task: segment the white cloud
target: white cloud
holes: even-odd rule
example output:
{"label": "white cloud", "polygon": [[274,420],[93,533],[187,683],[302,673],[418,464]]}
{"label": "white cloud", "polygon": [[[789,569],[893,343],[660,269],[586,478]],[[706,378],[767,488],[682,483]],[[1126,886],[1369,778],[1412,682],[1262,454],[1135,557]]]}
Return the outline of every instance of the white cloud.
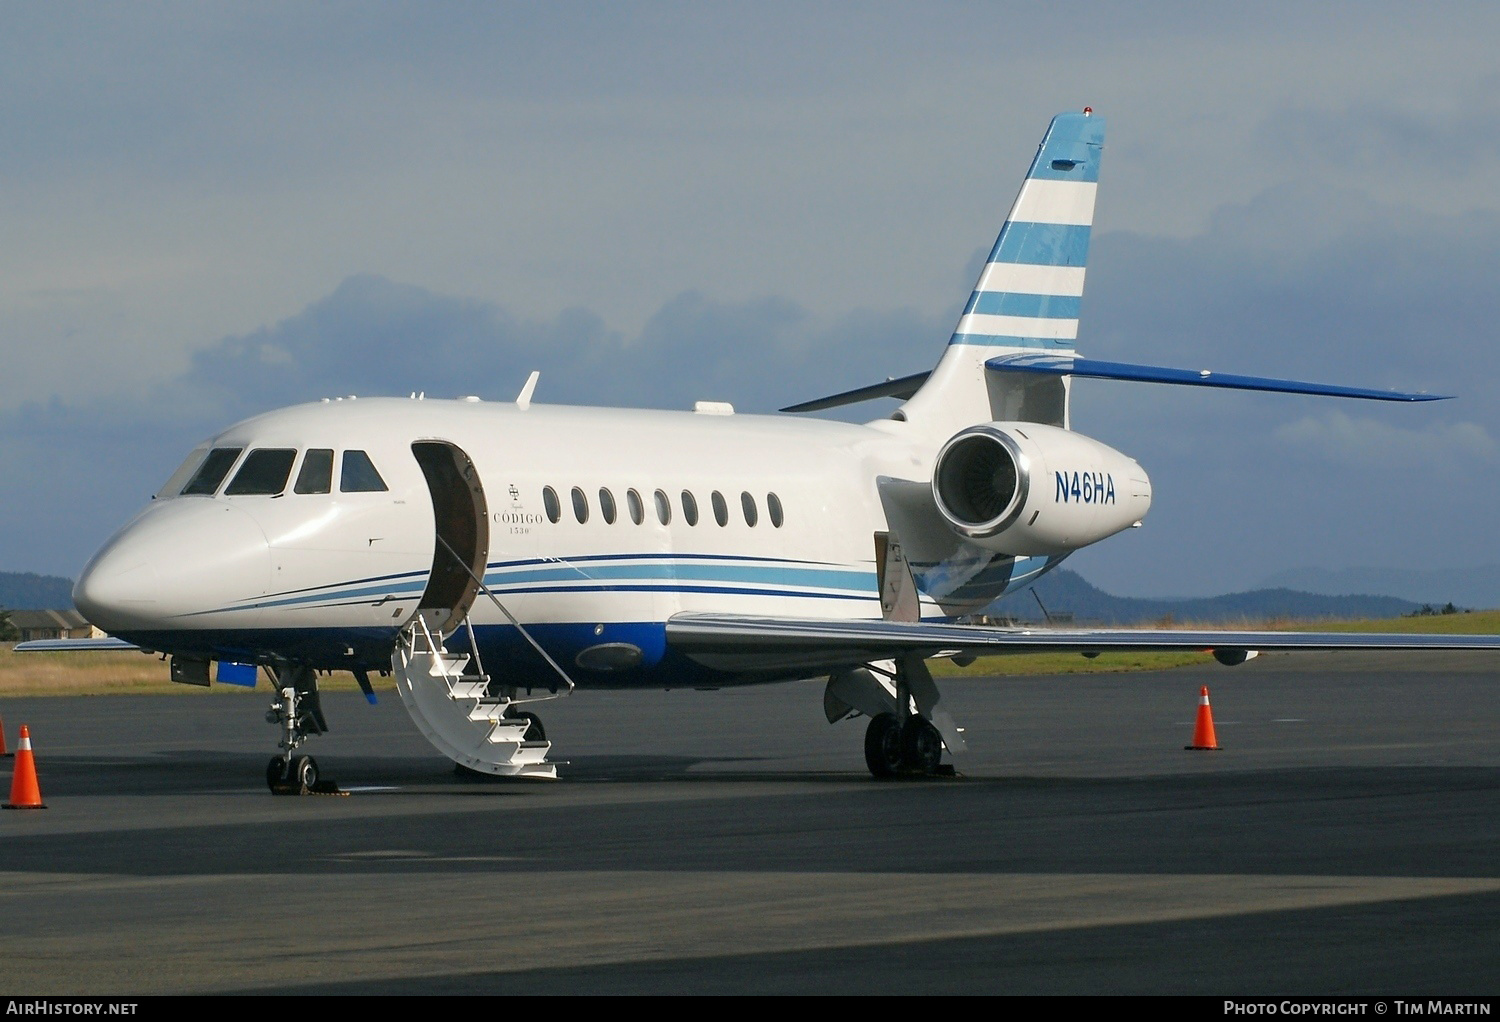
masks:
{"label": "white cloud", "polygon": [[[1436,203],[1492,209],[1499,198],[1492,160],[1474,188],[1415,190],[1382,159],[1355,168],[1306,155],[1323,124],[1364,103],[1457,122],[1463,96],[1480,94],[1500,20],[1492,4],[1424,9],[1363,4],[1358,18],[1288,3],[1243,12],[1183,3],[1036,9],[977,4],[862,6],[859,17],[816,5],[443,6],[292,3],[109,8],[9,5],[0,11],[0,86],[6,90],[6,131],[0,135],[0,349],[57,337],[76,308],[14,328],[15,308],[36,291],[112,289],[126,317],[79,339],[104,351],[124,341],[142,357],[94,380],[42,365],[0,380],[0,408],[38,393],[99,392],[172,376],[195,346],[286,318],[357,273],[377,273],[541,318],[583,304],[632,335],[673,296],[692,289],[729,303],[778,294],[823,317],[878,305],[944,313],[965,297],[967,255],[990,241],[1048,115],[1091,102],[1112,120],[1100,225],[1175,237],[1195,236],[1223,203],[1311,175],[1424,210]],[[1283,253],[1315,243],[1293,231],[1281,235]],[[1066,57],[1038,41],[1070,39]],[[1375,132],[1387,149],[1403,136]]]}
{"label": "white cloud", "polygon": [[[6,515],[44,519],[59,506],[78,518],[53,536],[1,551],[62,571],[105,519],[139,480],[170,470],[108,440],[123,422],[166,452],[258,403],[324,393],[477,389],[451,375],[468,368],[509,397],[531,367],[544,367],[543,399],[680,406],[704,396],[762,409],[930,366],[972,281],[971,255],[990,243],[1048,115],[1091,102],[1111,123],[1083,328],[1086,352],[1101,357],[1454,392],[1466,398],[1382,432],[1382,417],[1292,423],[1284,399],[1121,389],[1079,411],[1080,425],[1143,459],[1160,485],[1152,526],[1113,546],[1119,592],[1145,568],[1171,580],[1239,564],[1261,573],[1298,554],[1288,524],[1235,502],[1270,443],[1304,450],[1285,471],[1304,482],[1331,459],[1368,467],[1371,446],[1407,458],[1454,451],[1493,461],[1500,373],[1493,347],[1500,177],[1492,139],[1463,148],[1469,126],[1490,131],[1492,78],[1500,6],[1363,4],[1358,11],[1285,5],[866,5],[858,18],[822,5],[401,6],[335,3],[159,6],[0,5],[0,85],[7,97],[0,147],[0,417],[11,443],[41,429],[67,437],[69,473],[52,457],[9,463]],[[417,379],[351,353],[398,351],[411,330],[426,330],[454,355]],[[1451,505],[1453,525],[1431,540],[1460,550],[1495,494],[1482,483]],[[1462,154],[1425,181],[1429,144]],[[174,414],[170,429],[139,410],[142,395]],[[1202,478],[1214,458],[1235,467],[1221,479]]]}
{"label": "white cloud", "polygon": [[1305,417],[1275,429],[1274,438],[1293,456],[1346,466],[1391,468],[1403,465],[1423,464],[1430,468],[1459,469],[1496,460],[1497,445],[1485,427],[1475,422],[1435,423],[1419,428],[1397,426],[1374,419],[1353,416],[1334,411],[1315,417]]}

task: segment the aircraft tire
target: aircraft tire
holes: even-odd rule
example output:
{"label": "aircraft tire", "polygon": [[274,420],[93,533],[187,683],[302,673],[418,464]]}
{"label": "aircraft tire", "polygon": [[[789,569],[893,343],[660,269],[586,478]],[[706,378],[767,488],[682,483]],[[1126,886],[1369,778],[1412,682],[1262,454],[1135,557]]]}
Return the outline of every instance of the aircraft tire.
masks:
{"label": "aircraft tire", "polygon": [[894,715],[883,712],[870,720],[865,736],[864,749],[867,766],[871,774],[877,778],[890,778],[900,773],[904,765],[901,725]]}
{"label": "aircraft tire", "polygon": [[526,741],[546,741],[545,729],[539,716],[533,713],[527,712],[523,712],[521,716],[530,720],[531,723],[525,735]]}
{"label": "aircraft tire", "polygon": [[539,715],[525,711],[514,711],[506,714],[513,719],[524,719],[530,721],[530,725],[524,735],[524,740],[530,742],[546,741],[545,730]]}
{"label": "aircraft tire", "polygon": [[282,756],[272,756],[266,768],[266,779],[268,786],[273,793],[284,784],[286,778],[287,764]]}
{"label": "aircraft tire", "polygon": [[908,770],[915,773],[929,775],[936,773],[941,761],[943,746],[941,735],[932,723],[920,717],[911,717],[901,730],[900,742],[903,763]]}
{"label": "aircraft tire", "polygon": [[318,782],[319,772],[315,758],[308,756],[304,756],[294,759],[291,780],[292,786],[302,793],[310,792]]}

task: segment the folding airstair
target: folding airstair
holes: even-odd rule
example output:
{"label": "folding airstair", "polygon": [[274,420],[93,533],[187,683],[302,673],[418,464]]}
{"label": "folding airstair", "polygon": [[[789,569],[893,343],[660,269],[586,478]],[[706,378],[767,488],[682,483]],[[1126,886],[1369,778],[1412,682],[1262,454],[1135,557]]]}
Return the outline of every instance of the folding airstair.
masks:
{"label": "folding airstair", "polygon": [[441,629],[433,630],[420,613],[403,630],[391,658],[399,694],[413,721],[433,745],[460,765],[479,772],[503,776],[557,779],[556,763],[546,762],[551,743],[524,738],[534,718],[515,715],[515,705],[554,698],[553,694],[518,699],[516,691],[495,685],[479,660],[471,626],[466,616],[462,623],[475,654],[448,652]]}

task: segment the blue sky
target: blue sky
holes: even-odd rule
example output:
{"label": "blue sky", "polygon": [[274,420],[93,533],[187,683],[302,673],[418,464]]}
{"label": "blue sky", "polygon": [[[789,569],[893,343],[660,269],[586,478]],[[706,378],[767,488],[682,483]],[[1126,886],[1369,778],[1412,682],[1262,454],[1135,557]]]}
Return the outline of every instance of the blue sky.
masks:
{"label": "blue sky", "polygon": [[1142,460],[1158,493],[1146,527],[1076,555],[1072,563],[1098,585],[1132,595],[1211,593],[1249,586],[1276,570],[1310,564],[1431,566],[1500,561],[1491,527],[1497,496],[1496,267],[1500,267],[1500,14],[1489,5],[1257,5],[1243,13],[1211,5],[784,4],[0,4],[0,479],[0,569],[72,574],[201,437],[239,417],[295,400],[335,393],[473,392],[509,399],[533,367],[543,369],[539,400],[682,407],[706,397],[757,411],[930,366],[937,358],[1050,115],[1090,104],[1110,121],[1079,348],[1091,356],[1455,393],[1461,400],[1414,408],[1080,382],[1074,425]]}

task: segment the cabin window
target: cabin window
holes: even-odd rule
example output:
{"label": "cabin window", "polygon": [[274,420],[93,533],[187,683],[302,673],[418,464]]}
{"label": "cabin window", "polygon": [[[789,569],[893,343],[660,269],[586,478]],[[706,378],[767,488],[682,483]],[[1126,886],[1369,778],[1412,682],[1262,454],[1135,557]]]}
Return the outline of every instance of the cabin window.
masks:
{"label": "cabin window", "polygon": [[753,495],[748,492],[742,492],[741,499],[742,509],[745,522],[747,526],[753,527],[757,524],[758,518],[758,513],[756,503]]}
{"label": "cabin window", "polygon": [[641,496],[635,489],[631,488],[627,492],[626,497],[629,514],[633,523],[637,525],[643,524],[644,516],[644,508]]}
{"label": "cabin window", "polygon": [[681,492],[681,500],[684,519],[689,526],[696,526],[699,517],[696,499],[690,491],[685,490]]}
{"label": "cabin window", "polygon": [[571,491],[572,505],[576,520],[580,524],[587,523],[589,516],[589,507],[586,496],[580,487],[573,487]]}
{"label": "cabin window", "polygon": [[606,488],[600,488],[599,493],[599,499],[602,516],[607,524],[614,524],[617,512],[616,505],[612,492]]}
{"label": "cabin window", "polygon": [[251,451],[225,491],[225,495],[275,495],[284,493],[297,452],[293,449],[258,449]]}
{"label": "cabin window", "polygon": [[775,492],[767,494],[767,506],[768,512],[772,525],[777,528],[782,527],[784,518],[782,504]]}
{"label": "cabin window", "polygon": [[216,492],[244,448],[215,448],[209,454],[193,477],[181,491],[183,495],[211,495]]}
{"label": "cabin window", "polygon": [[346,450],[343,455],[340,488],[340,492],[380,492],[388,489],[366,452],[362,450]]}
{"label": "cabin window", "polygon": [[333,449],[310,449],[306,453],[294,487],[294,492],[298,494],[327,494],[331,492],[334,455]]}
{"label": "cabin window", "polygon": [[654,500],[657,516],[661,525],[667,525],[671,522],[672,513],[669,498],[663,490],[657,489],[654,494]]}
{"label": "cabin window", "polygon": [[711,502],[715,519],[720,528],[727,526],[728,518],[728,513],[727,504],[723,496],[719,491],[716,490],[711,493]]}
{"label": "cabin window", "polygon": [[208,452],[208,448],[204,446],[194,450],[155,495],[155,499],[165,499],[179,494],[187,482],[201,465]]}
{"label": "cabin window", "polygon": [[559,522],[561,515],[560,501],[556,492],[550,485],[543,488],[543,499],[545,511],[548,518],[553,524]]}

